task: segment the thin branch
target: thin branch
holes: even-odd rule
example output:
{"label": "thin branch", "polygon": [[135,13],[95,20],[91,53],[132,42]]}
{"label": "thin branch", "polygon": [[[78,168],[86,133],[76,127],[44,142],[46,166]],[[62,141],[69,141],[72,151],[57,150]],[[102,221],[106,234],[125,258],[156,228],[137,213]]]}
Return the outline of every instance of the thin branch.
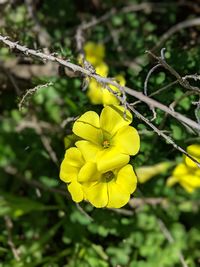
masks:
{"label": "thin branch", "polygon": [[[178,83],[178,80],[177,80],[175,81],[174,81],[168,84],[167,85],[160,88],[154,92],[149,95],[149,97],[154,96],[164,91],[174,85]],[[138,100],[130,104],[133,106],[134,106],[138,104],[143,102],[140,100]]]}
{"label": "thin branch", "polygon": [[160,64],[155,65],[153,68],[151,68],[146,77],[144,84],[144,94],[147,95],[147,88],[148,82],[150,78],[150,77],[155,70],[161,66],[163,65]]}
{"label": "thin branch", "polygon": [[[120,100],[120,102],[134,112],[136,116],[144,121],[148,125],[160,136],[161,136],[175,148],[187,156],[192,160],[200,167],[200,163],[179,146],[175,144],[173,140],[162,132],[156,127],[147,119],[130,105],[126,101],[125,96],[125,92],[133,96],[151,106],[155,108],[158,108],[169,114],[181,122],[199,131],[200,131],[200,125],[194,121],[172,110],[166,106],[148,97],[141,93],[127,87],[121,85],[111,79],[100,76],[94,73],[89,70],[84,68],[65,60],[58,58],[53,55],[43,53],[39,51],[36,51],[32,49],[28,49],[27,47],[19,45],[18,43],[10,41],[7,37],[0,36],[0,41],[7,45],[11,48],[14,49],[14,48],[30,56],[30,55],[35,56],[43,60],[48,60],[56,62],[70,69],[75,72],[81,72],[84,76],[88,76],[94,78],[98,82],[103,85],[114,94],[114,91],[110,89],[109,85],[113,85],[119,89],[122,93],[122,97],[118,95],[115,96]],[[158,59],[163,61],[162,57]],[[54,161],[57,162],[57,157]],[[46,145],[43,140],[44,145]]]}
{"label": "thin branch", "polygon": [[159,65],[160,64],[174,76],[175,76],[178,81],[180,85],[186,89],[194,91],[200,93],[200,88],[199,88],[195,86],[190,85],[190,84],[187,80],[188,76],[187,78],[187,75],[185,79],[183,79],[178,72],[174,69],[161,57],[156,56],[155,54],[150,51],[145,51],[158,61]]}
{"label": "thin branch", "polygon": [[[103,84],[107,84],[112,85],[116,87],[121,91],[123,88],[124,92],[133,96],[152,107],[161,109],[162,110],[178,120],[199,131],[200,131],[200,125],[194,121],[188,118],[181,114],[174,111],[172,111],[166,106],[162,104],[157,101],[152,99],[137,91],[121,85],[109,78],[102,77],[89,71],[89,70],[63,59],[54,56],[54,55],[50,54],[46,54],[39,51],[34,50],[18,44],[17,42],[13,42],[9,40],[8,41],[8,37],[4,37],[0,34],[0,41],[1,41],[12,49],[16,49],[24,53],[28,56],[34,56],[44,61],[52,61],[64,66],[70,69],[74,72],[76,72],[80,73],[85,76],[88,76],[95,79],[98,83]],[[124,99],[122,97],[120,101],[123,103]]]}
{"label": "thin branch", "polygon": [[142,120],[150,127],[160,136],[164,138],[167,143],[171,144],[174,148],[178,150],[182,153],[188,157],[197,164],[197,165],[200,169],[200,162],[198,161],[189,154],[182,148],[176,144],[173,140],[162,131],[161,131],[146,118],[140,113],[129,104],[128,105],[129,109],[134,112],[134,113],[138,118]]}
{"label": "thin branch", "polygon": [[151,50],[152,51],[154,51],[163,45],[166,41],[167,40],[174,34],[182,30],[183,29],[191,27],[198,26],[200,25],[200,18],[194,18],[196,19],[192,19],[184,21],[183,21],[173,26],[161,36],[159,41],[156,44]]}
{"label": "thin branch", "polygon": [[39,85],[31,89],[28,89],[22,97],[18,105],[20,112],[22,109],[24,104],[27,100],[28,96],[29,97],[39,90],[43,88],[46,88],[54,84],[51,82],[41,85]]}

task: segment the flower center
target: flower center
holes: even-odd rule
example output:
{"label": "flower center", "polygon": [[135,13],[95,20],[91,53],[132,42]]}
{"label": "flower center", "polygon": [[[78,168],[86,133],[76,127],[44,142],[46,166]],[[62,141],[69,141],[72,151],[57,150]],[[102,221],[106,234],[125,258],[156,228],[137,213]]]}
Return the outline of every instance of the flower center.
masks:
{"label": "flower center", "polygon": [[105,179],[105,182],[110,182],[114,177],[114,173],[111,171],[109,171],[103,174],[103,178]]}
{"label": "flower center", "polygon": [[109,148],[110,144],[111,143],[107,140],[104,140],[102,146],[103,144],[103,148]]}

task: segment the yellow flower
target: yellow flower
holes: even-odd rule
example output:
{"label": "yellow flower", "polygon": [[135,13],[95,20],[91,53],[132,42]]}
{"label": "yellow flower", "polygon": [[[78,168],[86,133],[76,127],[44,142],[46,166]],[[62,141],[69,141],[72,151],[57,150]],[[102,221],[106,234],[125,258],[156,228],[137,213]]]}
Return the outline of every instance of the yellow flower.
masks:
{"label": "yellow flower", "polygon": [[182,163],[181,163],[177,165],[173,172],[171,177],[169,177],[167,181],[167,185],[171,187],[172,186],[176,183],[178,182],[187,192],[192,193],[196,188],[200,188],[200,169],[196,168],[198,169],[188,167],[186,164]]}
{"label": "yellow flower", "polygon": [[[97,166],[95,162],[89,161],[87,163],[78,148],[72,147],[66,151],[65,157],[61,165],[60,173],[60,177],[64,182],[68,184],[68,189],[72,197],[75,202],[79,202],[85,199],[89,201],[93,205],[98,208],[104,207],[115,208],[119,208],[123,206],[128,202],[130,198],[130,194],[134,192],[136,188],[137,181],[136,176],[131,165],[126,165],[121,168],[106,172],[107,173],[102,173],[97,170]],[[95,159],[93,157],[91,160]]]}
{"label": "yellow flower", "polygon": [[[89,84],[88,92],[87,94],[92,104],[96,104],[113,105],[118,105],[120,102],[118,98],[112,93],[108,91],[109,90],[105,88],[98,83],[94,80],[92,79]],[[124,86],[126,82],[123,76],[121,75],[117,75],[115,78],[116,81],[122,86]],[[121,94],[119,89],[116,87],[112,85],[109,85],[110,88],[119,95]],[[97,72],[97,74],[98,74],[105,77],[106,76],[102,74]]]}
{"label": "yellow flower", "polygon": [[72,198],[75,202],[79,202],[83,200],[85,198],[82,186],[78,181],[78,176],[80,169],[84,166],[85,162],[85,161],[81,153],[76,147],[73,147],[66,150],[65,156],[61,164],[60,171],[60,179],[63,181],[68,184],[68,189],[72,197]]}
{"label": "yellow flower", "polygon": [[[200,145],[198,144],[193,144],[187,147],[187,149],[188,154],[189,154],[195,158],[196,160],[200,162]],[[185,159],[185,163],[188,167],[193,168],[198,168],[198,167],[196,163],[186,156]]]}
{"label": "yellow flower", "polygon": [[99,173],[94,167],[93,171],[87,171],[85,175],[82,175],[81,182],[87,183],[93,180],[93,183],[89,186],[83,186],[86,197],[89,202],[96,207],[99,208],[105,207],[110,208],[120,208],[126,204],[127,204],[130,198],[130,194],[134,192],[136,188],[137,183],[137,179],[132,167],[132,166],[128,164],[121,168],[116,169],[112,171],[109,171],[105,173]]}
{"label": "yellow flower", "polygon": [[90,63],[96,67],[98,64],[102,62],[105,56],[105,46],[103,44],[99,44],[92,42],[87,42],[84,47],[85,54],[86,60],[90,62]]}
{"label": "yellow flower", "polygon": [[76,145],[83,155],[86,161],[90,161],[95,153],[96,156],[94,160],[97,162],[97,167],[98,171],[102,172],[106,172],[123,166],[128,163],[130,158],[129,155],[134,155],[138,153],[140,145],[140,141],[139,136],[137,130],[129,125],[132,121],[132,117],[130,112],[126,111],[126,120],[124,117],[123,111],[123,107],[117,106],[106,106],[102,111],[100,117],[97,113],[93,111],[89,111],[85,113],[74,123],[73,128],[73,132],[84,140],[76,142]]}
{"label": "yellow flower", "polygon": [[140,183],[144,183],[146,182],[155,176],[161,173],[163,173],[173,164],[170,162],[163,162],[150,166],[145,166],[138,168],[135,170],[137,175],[138,180]]}

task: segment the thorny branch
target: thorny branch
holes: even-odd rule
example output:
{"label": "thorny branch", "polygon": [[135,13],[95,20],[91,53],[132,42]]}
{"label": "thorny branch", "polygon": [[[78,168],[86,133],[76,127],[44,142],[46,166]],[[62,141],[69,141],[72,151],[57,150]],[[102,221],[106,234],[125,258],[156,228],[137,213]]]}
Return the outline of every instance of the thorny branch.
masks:
{"label": "thorny branch", "polygon": [[11,42],[13,41],[8,40],[8,37],[4,37],[0,34],[0,41],[1,41],[12,49],[16,49],[24,53],[25,55],[30,56],[34,56],[39,58],[45,62],[47,61],[51,61],[56,62],[61,65],[72,70],[73,71],[89,77],[94,78],[98,82],[103,85],[109,84],[114,86],[121,90],[123,89],[127,94],[131,95],[145,103],[156,108],[158,108],[169,114],[180,121],[197,130],[200,131],[200,125],[192,120],[188,118],[177,112],[172,111],[166,106],[162,104],[157,101],[150,98],[139,92],[135,90],[121,85],[109,78],[106,78],[96,74],[80,66],[63,59],[54,56],[54,55],[50,54],[46,54],[36,50],[27,48],[27,47],[20,45],[16,42]]}
{"label": "thorny branch", "polygon": [[171,67],[162,57],[159,57],[154,54],[150,51],[146,51],[147,53],[157,60],[160,65],[161,65],[167,70],[174,76],[175,76],[181,86],[185,88],[185,89],[192,90],[192,91],[200,93],[200,88],[199,88],[195,86],[190,85],[190,83],[186,80],[189,78],[191,78],[191,76],[185,76],[184,80],[180,75],[180,74],[176,72],[176,70]]}
{"label": "thorny branch", "polygon": [[20,111],[21,109],[22,111],[22,108],[24,104],[28,97],[29,97],[39,90],[43,88],[48,88],[46,87],[50,86],[54,84],[51,82],[41,85],[39,85],[33,88],[27,90],[25,94],[22,97],[18,105]]}
{"label": "thorny branch", "polygon": [[[16,49],[22,52],[28,56],[34,56],[44,61],[44,62],[49,61],[57,62],[59,64],[71,70],[76,73],[82,74],[84,77],[88,77],[93,78],[99,83],[113,93],[115,92],[110,89],[109,85],[112,85],[118,88],[122,92],[122,96],[123,97],[116,95],[122,104],[126,104],[129,108],[131,110],[141,119],[153,129],[156,133],[164,138],[164,139],[175,147],[178,150],[186,155],[190,158],[200,167],[200,163],[191,156],[185,151],[174,143],[172,139],[164,134],[156,127],[151,123],[141,114],[133,108],[130,104],[126,103],[124,95],[126,93],[132,96],[154,108],[158,108],[168,114],[175,118],[179,121],[200,132],[200,125],[196,122],[179,113],[172,110],[166,106],[159,102],[135,90],[121,85],[114,81],[110,78],[107,78],[100,76],[93,72],[80,66],[63,59],[57,57],[51,54],[46,54],[40,51],[37,51],[18,44],[18,42],[11,41],[6,37],[0,35],[0,41],[10,47],[10,49]],[[180,84],[189,90],[193,90],[197,92],[200,92],[199,88],[191,86],[187,80],[183,80],[181,76],[165,62],[165,60],[160,57],[155,56],[153,53],[149,52],[153,57],[157,59],[160,64],[161,64],[175,76]]]}

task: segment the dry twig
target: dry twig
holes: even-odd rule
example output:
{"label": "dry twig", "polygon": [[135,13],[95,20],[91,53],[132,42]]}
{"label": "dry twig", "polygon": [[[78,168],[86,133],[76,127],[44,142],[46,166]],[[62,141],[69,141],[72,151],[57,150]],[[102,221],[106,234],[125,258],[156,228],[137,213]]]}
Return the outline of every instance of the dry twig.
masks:
{"label": "dry twig", "polygon": [[[179,113],[172,111],[166,106],[162,104],[157,101],[152,99],[137,91],[127,87],[121,85],[109,78],[106,78],[96,74],[92,73],[87,69],[63,59],[54,56],[54,55],[50,54],[46,54],[39,51],[33,50],[35,49],[30,49],[15,42],[8,40],[8,37],[4,37],[0,34],[0,41],[1,41],[12,49],[16,49],[24,53],[25,55],[30,56],[34,56],[44,61],[51,61],[56,62],[61,65],[72,70],[73,72],[80,73],[85,76],[87,76],[95,79],[98,83],[106,85],[106,84],[116,86],[119,90],[123,90],[122,89],[128,94],[155,108],[158,108],[169,114],[178,120],[199,131],[200,131],[200,125],[192,120]],[[120,101],[124,101],[123,97],[122,99],[121,97]]]}

